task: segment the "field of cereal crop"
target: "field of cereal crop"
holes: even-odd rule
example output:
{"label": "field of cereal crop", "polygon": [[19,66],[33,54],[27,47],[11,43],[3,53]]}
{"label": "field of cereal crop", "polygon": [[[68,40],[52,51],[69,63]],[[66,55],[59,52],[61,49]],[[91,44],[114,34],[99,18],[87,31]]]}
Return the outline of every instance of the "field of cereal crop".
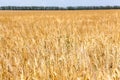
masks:
{"label": "field of cereal crop", "polygon": [[86,11],[0,11],[0,80],[120,80],[120,10],[98,10],[90,11],[84,10]]}

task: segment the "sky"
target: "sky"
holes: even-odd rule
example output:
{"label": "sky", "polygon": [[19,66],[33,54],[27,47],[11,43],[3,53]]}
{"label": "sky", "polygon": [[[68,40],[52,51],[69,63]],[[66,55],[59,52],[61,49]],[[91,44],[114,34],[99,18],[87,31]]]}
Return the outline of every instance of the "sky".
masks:
{"label": "sky", "polygon": [[107,5],[112,6],[116,6],[114,5],[120,6],[120,0],[0,0],[0,6],[59,6],[63,7],[72,6],[109,6]]}

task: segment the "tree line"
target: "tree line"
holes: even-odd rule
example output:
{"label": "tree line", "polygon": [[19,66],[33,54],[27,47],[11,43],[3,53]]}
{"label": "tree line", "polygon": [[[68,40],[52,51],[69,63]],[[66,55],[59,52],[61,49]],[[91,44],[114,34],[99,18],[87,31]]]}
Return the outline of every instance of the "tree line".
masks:
{"label": "tree line", "polygon": [[20,6],[22,7],[18,6],[2,6],[1,5],[0,10],[94,10],[107,9],[120,9],[120,6],[83,6],[71,7],[73,6],[65,7],[54,7],[56,6],[51,7],[37,6]]}

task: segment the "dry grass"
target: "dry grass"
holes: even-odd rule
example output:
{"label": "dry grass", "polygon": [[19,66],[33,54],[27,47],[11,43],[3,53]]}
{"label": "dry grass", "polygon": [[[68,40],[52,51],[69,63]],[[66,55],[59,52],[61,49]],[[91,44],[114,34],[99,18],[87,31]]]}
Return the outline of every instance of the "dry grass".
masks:
{"label": "dry grass", "polygon": [[36,11],[26,12],[28,11],[22,12],[13,12],[7,11],[5,12],[1,11],[0,14],[0,80],[120,80],[120,11],[114,10],[109,11],[57,11],[59,12],[51,11]]}

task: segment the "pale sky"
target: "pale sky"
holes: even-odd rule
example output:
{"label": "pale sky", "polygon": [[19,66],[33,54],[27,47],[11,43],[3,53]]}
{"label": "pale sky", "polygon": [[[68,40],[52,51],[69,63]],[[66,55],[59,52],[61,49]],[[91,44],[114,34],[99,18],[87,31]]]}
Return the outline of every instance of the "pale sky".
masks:
{"label": "pale sky", "polygon": [[0,6],[64,6],[62,7],[71,6],[108,6],[106,5],[112,6],[116,6],[114,5],[120,6],[120,0],[0,0]]}

